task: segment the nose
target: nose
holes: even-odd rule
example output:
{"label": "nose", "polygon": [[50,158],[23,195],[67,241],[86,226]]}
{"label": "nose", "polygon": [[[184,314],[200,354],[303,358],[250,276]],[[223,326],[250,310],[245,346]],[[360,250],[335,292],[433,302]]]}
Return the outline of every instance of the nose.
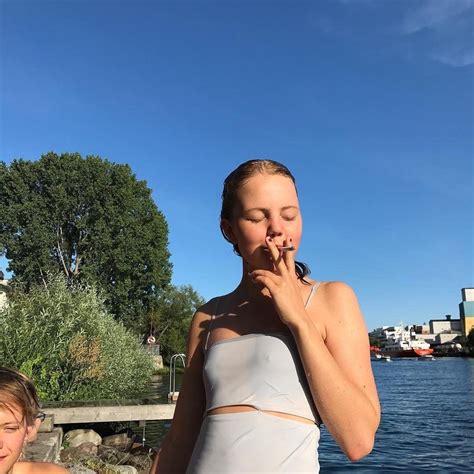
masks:
{"label": "nose", "polygon": [[274,218],[269,219],[269,223],[267,231],[267,235],[268,235],[272,238],[281,237],[283,234],[283,226],[280,218]]}

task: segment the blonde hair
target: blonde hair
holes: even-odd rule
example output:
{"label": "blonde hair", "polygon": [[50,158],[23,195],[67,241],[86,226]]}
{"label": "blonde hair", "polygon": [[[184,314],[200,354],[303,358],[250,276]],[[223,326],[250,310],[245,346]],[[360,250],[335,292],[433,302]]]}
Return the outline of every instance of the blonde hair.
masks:
{"label": "blonde hair", "polygon": [[[222,219],[231,220],[234,208],[237,201],[237,193],[241,186],[243,186],[248,179],[258,174],[279,175],[289,178],[293,183],[297,193],[296,180],[292,174],[286,166],[276,161],[265,159],[254,159],[241,164],[225,178],[222,195],[221,220],[220,230],[224,238],[233,245],[234,253],[241,256],[239,249],[237,244],[233,243],[225,233],[222,226]],[[310,274],[310,269],[306,263],[295,261],[295,270],[298,278],[302,281],[308,283],[305,277]]]}
{"label": "blonde hair", "polygon": [[39,402],[35,387],[32,382],[28,377],[16,370],[3,367],[0,367],[0,409],[6,409],[10,411],[13,409],[19,409],[22,414],[22,421],[25,420],[27,426],[33,426],[39,411]]}

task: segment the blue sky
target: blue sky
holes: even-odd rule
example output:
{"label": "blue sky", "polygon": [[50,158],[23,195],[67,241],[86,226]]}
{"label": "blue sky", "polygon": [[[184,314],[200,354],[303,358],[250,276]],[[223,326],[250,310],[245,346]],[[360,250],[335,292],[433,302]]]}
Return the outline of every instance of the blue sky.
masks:
{"label": "blue sky", "polygon": [[473,287],[473,32],[474,4],[473,0],[351,1],[218,1],[168,2],[146,1],[25,1],[1,0],[1,74],[0,159],[8,162],[16,158],[35,160],[48,151],[99,155],[114,162],[129,163],[138,178],[148,181],[156,203],[169,221],[174,284],[191,284],[205,299],[230,291],[239,282],[241,265],[219,233],[220,194],[224,177],[243,160],[266,157],[286,163],[297,179],[304,220],[304,236],[299,258],[310,265],[315,280],[344,280],[356,290],[369,328],[403,322],[420,323],[449,314],[457,317],[462,287]]}

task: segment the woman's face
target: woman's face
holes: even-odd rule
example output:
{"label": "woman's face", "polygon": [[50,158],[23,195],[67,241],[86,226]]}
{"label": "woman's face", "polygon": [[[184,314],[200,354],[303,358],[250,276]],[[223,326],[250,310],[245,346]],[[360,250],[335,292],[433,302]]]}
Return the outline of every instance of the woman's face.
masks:
{"label": "woman's face", "polygon": [[281,175],[257,174],[250,178],[239,188],[231,221],[223,221],[223,229],[232,242],[237,244],[241,255],[250,270],[257,268],[273,269],[273,265],[270,255],[266,249],[266,237],[270,236],[278,247],[291,244],[298,250],[302,232],[302,221],[296,189],[291,179]]}
{"label": "woman's face", "polygon": [[0,407],[0,474],[8,473],[20,456],[22,449],[26,442],[32,428],[27,428],[22,411],[13,405],[9,405],[9,409]]}

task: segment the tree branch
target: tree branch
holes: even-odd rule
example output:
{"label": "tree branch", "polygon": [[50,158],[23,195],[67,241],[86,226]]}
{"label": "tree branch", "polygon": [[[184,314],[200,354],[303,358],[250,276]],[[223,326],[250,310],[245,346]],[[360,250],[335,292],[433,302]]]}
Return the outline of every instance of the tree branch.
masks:
{"label": "tree branch", "polygon": [[57,249],[59,253],[60,259],[62,263],[64,271],[65,271],[66,277],[69,277],[69,272],[67,268],[66,264],[64,260],[63,253],[60,245],[59,238],[59,234],[61,234],[61,241],[63,241],[62,233],[62,229],[60,226],[59,229],[57,232],[57,238],[58,236],[57,245]]}

